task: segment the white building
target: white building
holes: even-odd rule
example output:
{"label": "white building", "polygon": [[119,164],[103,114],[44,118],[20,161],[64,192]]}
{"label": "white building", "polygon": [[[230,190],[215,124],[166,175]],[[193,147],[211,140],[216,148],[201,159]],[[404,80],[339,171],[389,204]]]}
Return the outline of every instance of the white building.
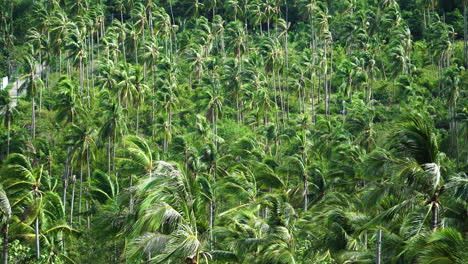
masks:
{"label": "white building", "polygon": [[3,77],[2,79],[2,83],[0,87],[1,90],[5,89],[8,84],[8,77]]}

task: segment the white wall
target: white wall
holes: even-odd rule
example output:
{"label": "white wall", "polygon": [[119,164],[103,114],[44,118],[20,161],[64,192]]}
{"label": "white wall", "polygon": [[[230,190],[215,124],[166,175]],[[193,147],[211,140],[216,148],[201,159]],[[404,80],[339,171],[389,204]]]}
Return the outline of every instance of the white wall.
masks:
{"label": "white wall", "polygon": [[1,90],[5,89],[5,88],[8,84],[8,77],[3,77],[2,79],[2,83],[0,87],[0,89],[3,89]]}

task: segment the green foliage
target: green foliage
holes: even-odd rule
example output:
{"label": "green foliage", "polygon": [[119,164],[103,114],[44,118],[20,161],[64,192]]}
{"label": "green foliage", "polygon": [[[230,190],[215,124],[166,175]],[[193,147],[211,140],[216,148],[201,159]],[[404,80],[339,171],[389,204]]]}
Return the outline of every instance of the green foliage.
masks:
{"label": "green foliage", "polygon": [[[122,0],[116,1],[0,0],[0,76],[9,75],[11,82],[0,93],[0,229],[9,263],[257,263],[261,264],[320,263],[376,263],[376,253],[380,244],[381,263],[466,263],[466,228],[468,149],[468,117],[466,89],[468,85],[468,51],[465,33],[466,1],[366,0],[316,0],[278,1],[272,0],[186,1]],[[377,231],[382,230],[382,244],[378,240]]]}

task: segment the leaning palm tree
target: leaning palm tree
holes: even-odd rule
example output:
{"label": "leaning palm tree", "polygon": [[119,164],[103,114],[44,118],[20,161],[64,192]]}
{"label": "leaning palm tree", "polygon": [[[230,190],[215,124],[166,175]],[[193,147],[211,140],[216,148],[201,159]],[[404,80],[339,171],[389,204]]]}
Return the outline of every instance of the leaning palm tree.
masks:
{"label": "leaning palm tree", "polygon": [[420,252],[418,259],[419,263],[435,263],[458,264],[466,263],[468,259],[468,254],[466,250],[468,246],[468,241],[463,235],[453,228],[445,228],[436,231],[425,238],[425,243],[422,249],[418,248],[414,249]]}
{"label": "leaning palm tree", "polygon": [[434,126],[428,118],[418,114],[412,114],[406,122],[402,123],[398,129],[394,133],[391,148],[400,157],[404,159],[402,163],[403,167],[401,176],[406,177],[407,184],[413,184],[415,188],[426,195],[426,205],[430,205],[432,213],[431,229],[436,230],[438,223],[439,205],[440,207],[439,195],[442,194],[444,188],[442,183],[441,170],[441,163],[443,155],[438,149],[438,145],[437,138],[434,131]]}
{"label": "leaning palm tree", "polygon": [[[41,206],[42,205],[43,193],[41,189],[41,184],[43,173],[42,166],[35,168],[29,158],[21,154],[14,153],[10,155],[6,161],[7,170],[4,177],[1,178],[1,182],[8,193],[15,195],[12,200],[13,204],[19,208],[23,208],[22,214],[30,214],[29,219],[34,219],[34,224],[36,252],[36,258],[39,259],[41,254],[40,247],[40,227],[39,222]],[[11,176],[15,174],[15,178]]]}
{"label": "leaning palm tree", "polygon": [[[130,175],[130,188],[133,188],[133,184],[135,180],[133,176],[142,176],[147,175],[152,176],[152,172],[155,166],[156,162],[157,155],[152,149],[145,139],[136,136],[127,136],[125,139],[125,147],[124,149],[126,153],[125,156],[120,158],[120,160],[129,165],[122,165],[127,168]],[[129,209],[132,213],[134,204],[133,194],[131,194],[130,201]]]}
{"label": "leaning palm tree", "polygon": [[[383,178],[373,187],[373,202],[377,203],[383,199],[386,195],[393,195],[399,199],[395,204],[381,213],[376,219],[383,219],[386,217],[394,216],[398,212],[402,213],[414,211],[415,208],[420,209],[418,212],[422,214],[421,218],[424,219],[431,213],[431,218],[430,225],[432,230],[437,229],[439,221],[440,196],[444,193],[445,188],[442,175],[442,163],[445,155],[438,150],[438,144],[433,125],[429,118],[420,114],[410,114],[407,118],[397,125],[397,128],[393,131],[389,146],[390,151],[386,151],[381,149],[376,149],[368,158],[366,173],[369,177],[373,175]],[[429,207],[427,213],[421,213],[421,205],[422,204]],[[425,221],[423,220],[416,229],[418,234],[422,229]]]}
{"label": "leaning palm tree", "polygon": [[197,217],[203,215],[200,203],[200,187],[195,179],[178,170],[176,166],[162,161],[157,161],[151,177],[147,176],[137,187],[139,199],[138,210],[138,219],[134,226],[134,236],[127,254],[131,259],[146,256],[146,259],[152,262],[189,263],[198,263],[199,259],[206,255],[203,251],[203,235],[198,228],[199,222]]}

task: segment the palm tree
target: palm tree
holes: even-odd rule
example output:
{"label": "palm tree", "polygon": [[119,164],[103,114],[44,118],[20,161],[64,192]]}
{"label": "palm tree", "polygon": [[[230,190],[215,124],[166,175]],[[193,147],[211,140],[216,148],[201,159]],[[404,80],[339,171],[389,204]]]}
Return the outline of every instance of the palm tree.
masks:
{"label": "palm tree", "polygon": [[118,33],[118,40],[122,45],[122,50],[124,63],[128,62],[127,61],[126,54],[125,42],[127,37],[127,27],[125,23],[117,20],[114,20],[112,25],[116,30],[117,35]]}
{"label": "palm tree", "polygon": [[64,45],[68,36],[69,28],[71,24],[66,14],[62,9],[57,9],[53,14],[51,21],[52,25],[51,32],[52,43],[53,49],[55,54],[58,54],[59,64],[59,73],[62,74],[62,48]]}
{"label": "palm tree", "polygon": [[[78,203],[78,213],[79,217],[78,222],[81,223],[82,198],[83,190],[83,182],[91,179],[91,167],[90,163],[94,155],[94,150],[96,147],[95,138],[97,132],[93,126],[89,125],[89,121],[87,122],[85,121],[78,126],[73,124],[70,128],[70,133],[69,137],[72,145],[72,154],[76,157],[79,164],[80,170],[80,175],[79,177],[80,181]],[[86,173],[87,178],[83,179],[83,166],[86,162],[87,174]],[[73,222],[73,206],[71,209],[70,224],[71,226]],[[89,217],[88,219],[88,227],[89,225]],[[88,203],[87,206],[88,209]]]}
{"label": "palm tree", "polygon": [[28,46],[28,52],[23,58],[25,65],[27,73],[22,76],[25,80],[21,88],[22,89],[27,89],[28,94],[30,95],[32,104],[31,105],[31,135],[32,139],[35,139],[36,129],[36,113],[35,100],[38,88],[42,87],[42,81],[36,74],[37,67],[37,63],[34,57],[35,52],[33,47],[30,43]]}
{"label": "palm tree", "polygon": [[88,1],[86,0],[76,0],[78,1],[70,0],[66,0],[66,5],[70,11],[71,14],[80,16],[84,14],[88,9]]}
{"label": "palm tree", "polygon": [[[119,159],[130,164],[130,188],[133,188],[134,177],[134,173],[140,176],[149,175],[149,177],[152,177],[152,173],[156,163],[156,155],[152,150],[149,145],[144,139],[137,136],[127,136],[125,139],[126,144],[125,149],[127,153],[126,157],[122,157]],[[130,212],[133,212],[134,203],[133,194],[131,195],[129,208]]]}
{"label": "palm tree", "polygon": [[238,14],[241,9],[241,7],[238,0],[230,0],[226,1],[224,5],[225,5],[225,10],[230,13],[230,16],[235,20],[233,21],[237,21]]}
{"label": "palm tree", "polygon": [[0,115],[3,120],[4,125],[7,130],[7,147],[6,156],[8,156],[10,152],[10,137],[11,123],[13,120],[14,116],[17,112],[16,107],[12,104],[10,96],[8,92],[4,90],[0,91]]}
{"label": "palm tree", "polygon": [[276,1],[274,0],[265,0],[262,7],[263,9],[265,19],[266,17],[267,25],[267,32],[269,37],[270,35],[270,26],[271,20],[274,20],[275,18],[280,12],[279,6],[278,6]]}
{"label": "palm tree", "polygon": [[141,201],[138,205],[138,219],[134,227],[134,232],[137,236],[133,238],[129,252],[127,254],[132,258],[139,256],[148,256],[147,261],[164,261],[192,263],[198,263],[198,260],[204,256],[203,247],[203,233],[200,233],[196,217],[202,215],[197,200],[200,196],[200,187],[195,179],[190,177],[178,170],[176,166],[162,161],[156,162],[152,173],[152,177],[147,176],[137,187],[138,191],[137,194]]}
{"label": "palm tree", "polygon": [[[136,21],[135,26],[138,26],[137,30],[138,34],[136,35],[140,35],[142,36],[142,40],[143,44],[146,40],[145,35],[145,27],[148,22],[147,13],[147,8],[145,5],[141,3],[137,3],[135,8],[132,9],[131,14],[134,20]],[[149,10],[148,13],[152,13]],[[151,3],[148,4],[151,6]],[[136,54],[136,58],[138,57]]]}
{"label": "palm tree", "polygon": [[213,17],[212,28],[215,38],[215,44],[217,48],[217,52],[219,53],[219,49],[221,49],[221,53],[224,59],[226,55],[225,50],[224,31],[225,31],[223,18],[221,16],[217,15]]}
{"label": "palm tree", "polygon": [[133,104],[136,99],[138,92],[136,88],[135,83],[136,78],[134,68],[129,64],[125,64],[120,67],[116,69],[115,73],[116,83],[116,90],[113,91],[118,99],[119,104],[124,106],[124,108],[128,108],[129,104]]}
{"label": "palm tree", "polygon": [[42,166],[34,169],[29,159],[24,155],[15,153],[9,156],[6,162],[9,175],[16,174],[15,178],[11,177],[3,178],[2,183],[5,189],[9,193],[15,193],[15,199],[12,200],[14,205],[19,206],[19,203],[24,203],[24,201],[30,202],[29,206],[29,210],[33,210],[32,215],[32,219],[34,219],[35,240],[36,250],[36,258],[39,259],[41,254],[40,251],[40,230],[39,222],[41,206],[43,195],[43,193],[40,189],[42,177]]}
{"label": "palm tree", "polygon": [[136,112],[136,134],[138,135],[139,130],[140,110],[140,106],[143,104],[144,100],[146,91],[147,93],[148,87],[145,82],[144,78],[144,74],[143,70],[140,66],[136,66],[134,69],[135,73],[134,85],[137,93],[134,100],[134,105],[138,106],[137,107]]}
{"label": "palm tree", "polygon": [[[368,160],[368,165],[367,175],[371,176],[384,175],[384,180],[378,184],[374,191],[378,200],[382,199],[384,194],[391,194],[398,198],[398,202],[380,214],[379,219],[392,216],[397,212],[408,212],[414,208],[418,208],[423,211],[421,204],[429,207],[427,212],[419,211],[422,215],[416,228],[418,234],[423,227],[424,221],[431,211],[431,217],[430,226],[432,230],[436,230],[439,224],[439,210],[441,202],[440,198],[445,189],[442,165],[444,154],[438,150],[438,145],[437,138],[434,132],[434,127],[431,121],[426,117],[420,114],[412,114],[399,124],[392,134],[389,144],[390,152],[378,149],[372,153]],[[393,181],[393,186],[388,184],[387,180]]]}
{"label": "palm tree", "polygon": [[423,246],[422,251],[419,248],[420,255],[417,260],[421,263],[434,263],[438,262],[458,264],[459,263],[463,263],[468,257],[467,253],[463,249],[467,247],[468,245],[466,238],[464,239],[461,233],[451,228],[445,228],[436,231],[428,236],[425,241],[425,245]]}
{"label": "palm tree", "polygon": [[[159,60],[159,47],[155,38],[152,36],[149,41],[145,44],[145,48],[146,52],[144,54],[144,68],[145,80],[146,78],[146,69],[147,63],[151,68],[151,103],[152,107],[151,118],[151,122],[153,123],[155,119],[156,106],[155,93],[156,86],[155,81],[157,71],[157,67]],[[152,136],[154,136],[154,129],[152,129]]]}
{"label": "palm tree", "polygon": [[[87,48],[85,42],[85,35],[83,31],[79,29],[76,24],[72,24],[72,26],[67,37],[66,42],[66,46],[70,53],[70,57],[73,57],[75,63],[78,67],[79,72],[80,94],[81,95],[83,94],[84,86],[84,77],[85,73],[84,70],[84,61],[87,57]],[[90,95],[88,89],[88,98]],[[90,102],[88,99],[88,105]]]}
{"label": "palm tree", "polygon": [[55,104],[54,109],[56,112],[56,120],[61,123],[65,123],[65,127],[69,123],[74,124],[79,118],[83,111],[83,108],[78,100],[77,89],[76,84],[72,80],[67,77],[61,77],[58,83],[57,87],[60,91],[57,97],[57,104]]}
{"label": "palm tree", "polygon": [[[110,175],[111,167],[115,170],[115,150],[117,141],[125,132],[127,128],[125,123],[122,117],[122,109],[120,105],[116,103],[112,103],[105,106],[104,114],[106,122],[104,123],[99,131],[99,138],[105,142],[107,140],[108,168],[108,172]],[[109,100],[109,94],[104,92],[101,96]],[[111,162],[111,156],[114,157]],[[113,148],[113,153],[111,152]]]}

